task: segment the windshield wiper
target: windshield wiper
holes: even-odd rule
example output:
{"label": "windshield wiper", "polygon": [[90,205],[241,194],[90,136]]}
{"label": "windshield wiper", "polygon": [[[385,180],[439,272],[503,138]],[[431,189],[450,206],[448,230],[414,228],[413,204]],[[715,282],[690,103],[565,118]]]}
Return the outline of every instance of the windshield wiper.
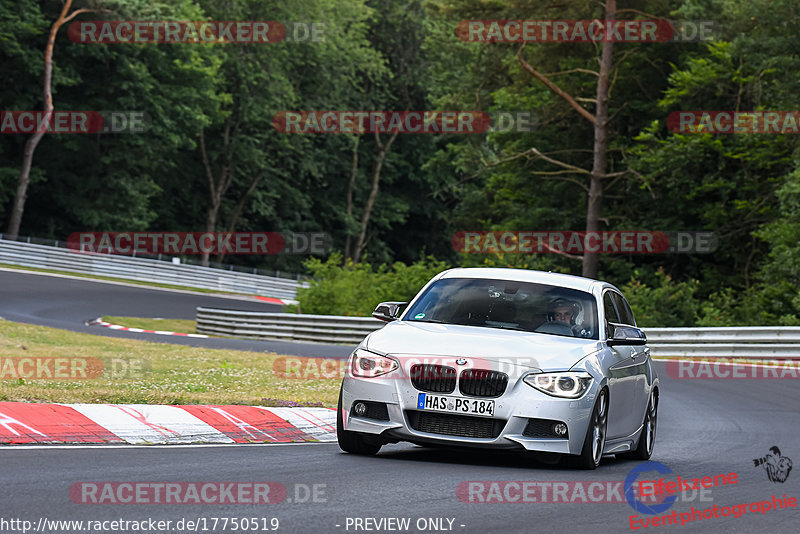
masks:
{"label": "windshield wiper", "polygon": [[521,331],[530,332],[529,330],[519,327],[509,326],[502,326],[484,325],[490,328],[504,329],[517,331]]}

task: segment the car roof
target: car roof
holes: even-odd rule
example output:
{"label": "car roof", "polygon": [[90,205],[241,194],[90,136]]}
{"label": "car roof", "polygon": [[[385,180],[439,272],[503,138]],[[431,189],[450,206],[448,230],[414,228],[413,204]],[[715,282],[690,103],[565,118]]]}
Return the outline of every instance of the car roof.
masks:
{"label": "car roof", "polygon": [[591,293],[596,284],[600,284],[604,286],[613,287],[609,284],[588,278],[564,274],[524,269],[500,268],[454,268],[442,273],[440,278],[480,278],[506,280],[544,284],[568,288]]}

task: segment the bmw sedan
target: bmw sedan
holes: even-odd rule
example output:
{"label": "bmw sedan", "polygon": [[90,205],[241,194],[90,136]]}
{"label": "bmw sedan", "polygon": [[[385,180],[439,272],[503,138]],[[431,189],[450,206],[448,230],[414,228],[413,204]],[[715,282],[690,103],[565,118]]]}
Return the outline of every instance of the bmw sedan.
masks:
{"label": "bmw sedan", "polygon": [[384,444],[404,441],[425,445],[478,447],[564,454],[582,468],[595,469],[604,455],[619,454],[642,460],[650,459],[655,441],[659,386],[643,332],[637,328],[630,306],[620,291],[611,284],[581,277],[519,269],[465,268],[448,270],[433,277],[401,313],[404,302],[379,303],[373,315],[388,324],[367,336],[350,356],[339,396],[337,435],[341,450],[357,454],[376,454]]}

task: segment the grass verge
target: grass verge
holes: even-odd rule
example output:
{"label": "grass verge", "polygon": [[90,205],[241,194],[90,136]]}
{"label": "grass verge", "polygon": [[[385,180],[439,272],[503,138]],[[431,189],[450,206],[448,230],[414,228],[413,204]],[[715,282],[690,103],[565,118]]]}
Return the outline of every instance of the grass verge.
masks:
{"label": "grass verge", "polygon": [[[276,360],[287,357],[273,353],[260,353],[200,348],[98,336],[39,326],[16,323],[0,319],[0,400],[8,401],[79,403],[208,404],[285,405],[301,404],[336,407],[340,379],[282,379],[272,371]],[[98,378],[76,379],[36,379],[29,376],[44,376],[44,367],[58,365],[53,358],[66,358],[68,370],[73,360],[82,363],[102,361],[102,373]],[[23,364],[21,358],[31,358],[34,364]]]}

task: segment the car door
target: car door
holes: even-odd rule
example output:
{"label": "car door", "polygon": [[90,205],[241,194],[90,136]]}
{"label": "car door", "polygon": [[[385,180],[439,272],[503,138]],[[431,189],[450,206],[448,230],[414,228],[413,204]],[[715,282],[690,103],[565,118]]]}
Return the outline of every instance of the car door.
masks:
{"label": "car door", "polygon": [[[647,370],[650,363],[650,348],[646,346],[633,346],[631,356],[632,360],[632,364],[635,368],[636,381],[635,392],[635,402],[632,407],[632,410],[636,411],[639,416],[635,419],[638,421],[637,426],[643,422],[647,403],[649,399],[649,388],[647,374]],[[628,302],[620,293],[613,292],[612,295],[619,314],[621,323],[630,326],[636,326],[635,318]]]}
{"label": "car door", "polygon": [[[607,437],[611,439],[627,436],[635,432],[641,422],[637,420],[639,411],[638,407],[634,408],[637,398],[637,391],[638,371],[633,346],[620,346],[606,347],[610,358],[608,368],[609,404],[609,414],[607,430]],[[609,323],[622,323],[615,301],[615,291],[608,289],[603,292],[603,305],[607,340],[612,334]]]}

